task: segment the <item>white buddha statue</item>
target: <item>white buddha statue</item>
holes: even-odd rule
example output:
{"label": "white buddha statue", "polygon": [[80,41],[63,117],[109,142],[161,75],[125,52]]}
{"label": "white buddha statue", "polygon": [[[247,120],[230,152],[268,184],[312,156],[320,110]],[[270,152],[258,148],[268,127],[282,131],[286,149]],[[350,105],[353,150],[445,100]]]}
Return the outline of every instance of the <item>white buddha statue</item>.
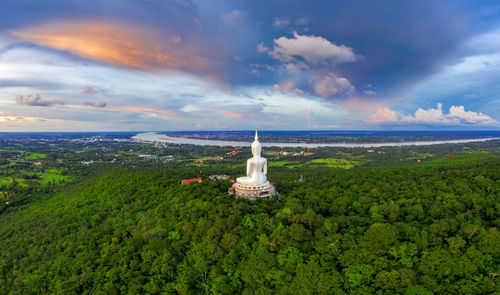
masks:
{"label": "white buddha statue", "polygon": [[255,134],[255,139],[251,146],[253,157],[247,160],[247,168],[246,177],[241,177],[237,178],[237,182],[248,185],[259,185],[267,183],[266,175],[267,173],[267,160],[261,157],[261,152],[262,148],[261,144],[258,140],[257,130]]}

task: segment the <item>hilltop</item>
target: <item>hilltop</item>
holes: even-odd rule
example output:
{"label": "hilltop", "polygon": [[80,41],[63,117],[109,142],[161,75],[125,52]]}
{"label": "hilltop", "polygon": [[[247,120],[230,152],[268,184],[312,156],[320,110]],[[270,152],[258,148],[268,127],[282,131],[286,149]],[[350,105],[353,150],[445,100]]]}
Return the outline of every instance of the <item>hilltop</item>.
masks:
{"label": "hilltop", "polygon": [[[398,167],[357,168],[349,170],[320,167],[296,171],[277,167],[271,175],[280,190],[281,199],[252,202],[234,199],[226,194],[229,181],[214,182],[205,180],[201,183],[181,185],[182,174],[188,172],[149,168],[117,168],[100,170],[100,175],[65,185],[48,197],[10,208],[0,215],[1,264],[0,293],[5,294],[157,294],[164,293],[197,294],[202,293],[241,294],[364,294],[378,292],[386,294],[483,294],[498,291],[499,234],[500,157],[491,155],[467,155],[454,158]],[[304,177],[304,184],[296,182],[300,172]]]}

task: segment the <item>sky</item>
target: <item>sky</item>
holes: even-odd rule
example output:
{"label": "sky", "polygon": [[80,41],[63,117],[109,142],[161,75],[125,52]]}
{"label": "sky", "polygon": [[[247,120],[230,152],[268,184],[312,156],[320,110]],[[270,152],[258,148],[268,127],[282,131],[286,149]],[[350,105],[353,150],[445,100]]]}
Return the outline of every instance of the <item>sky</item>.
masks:
{"label": "sky", "polygon": [[422,130],[500,130],[500,4],[495,1],[395,1],[334,1],[254,0],[250,1],[140,0],[1,0],[0,5],[0,131],[158,131],[181,130]]}

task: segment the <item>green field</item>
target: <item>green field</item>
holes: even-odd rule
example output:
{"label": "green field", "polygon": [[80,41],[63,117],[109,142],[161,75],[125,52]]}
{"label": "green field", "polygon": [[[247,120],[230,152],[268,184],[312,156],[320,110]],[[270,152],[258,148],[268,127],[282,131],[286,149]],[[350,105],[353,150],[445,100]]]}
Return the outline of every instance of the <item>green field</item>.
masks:
{"label": "green field", "polygon": [[45,154],[40,153],[26,152],[27,156],[26,155],[25,159],[34,160],[39,159],[43,159],[47,157],[47,155]]}
{"label": "green field", "polygon": [[6,176],[1,178],[0,179],[0,185],[8,185],[14,182],[15,180],[20,186],[24,187],[26,187],[29,186],[25,183],[25,179],[21,178],[15,178]]}
{"label": "green field", "polygon": [[268,161],[268,165],[271,167],[280,166],[291,166],[296,165],[301,163],[289,161],[284,160],[278,161],[274,161],[270,160],[272,161]]}
{"label": "green field", "polygon": [[350,169],[363,163],[362,161],[358,160],[360,158],[356,158],[356,160],[352,159],[350,159],[355,157],[350,157],[352,158],[347,159],[343,158],[327,158],[311,160],[311,161],[306,164],[313,165],[324,165],[331,168],[335,168]]}
{"label": "green field", "polygon": [[70,177],[69,176],[61,175],[62,170],[58,169],[50,169],[48,170],[42,174],[41,181],[42,184],[46,184],[53,183],[57,184],[60,182],[64,182],[70,179]]}

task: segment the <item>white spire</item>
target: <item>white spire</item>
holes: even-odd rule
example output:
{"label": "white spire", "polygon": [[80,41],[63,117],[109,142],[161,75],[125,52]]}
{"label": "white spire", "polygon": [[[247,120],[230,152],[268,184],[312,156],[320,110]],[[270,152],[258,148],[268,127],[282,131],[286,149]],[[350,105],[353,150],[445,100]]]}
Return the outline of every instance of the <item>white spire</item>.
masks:
{"label": "white spire", "polygon": [[258,134],[256,129],[255,134],[255,141],[258,141]]}

